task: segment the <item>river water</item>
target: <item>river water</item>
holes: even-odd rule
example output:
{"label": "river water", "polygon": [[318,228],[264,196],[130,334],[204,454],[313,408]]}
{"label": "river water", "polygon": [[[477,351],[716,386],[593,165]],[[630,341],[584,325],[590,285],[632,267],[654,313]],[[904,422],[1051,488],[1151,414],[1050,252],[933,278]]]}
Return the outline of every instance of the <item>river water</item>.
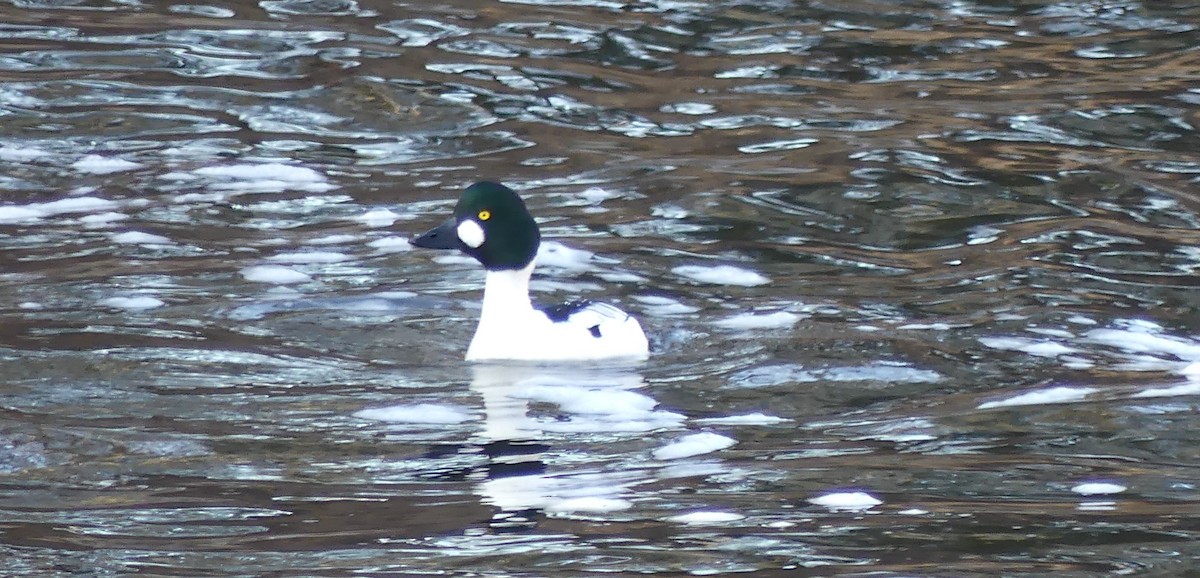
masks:
{"label": "river water", "polygon": [[[136,0],[15,0],[0,7],[0,560],[4,575],[288,576],[399,575],[508,576],[774,574],[794,576],[1190,576],[1200,564],[1200,299],[1200,133],[1200,7],[1190,2],[856,1],[848,2],[530,1],[412,4],[362,0],[220,0],[193,4]],[[548,239],[533,289],[543,302],[584,296],[614,302],[642,319],[654,352],[643,365],[470,365],[462,360],[478,311],[482,271],[463,257],[413,249],[406,240],[443,219],[466,184],[497,179],[522,192]]]}

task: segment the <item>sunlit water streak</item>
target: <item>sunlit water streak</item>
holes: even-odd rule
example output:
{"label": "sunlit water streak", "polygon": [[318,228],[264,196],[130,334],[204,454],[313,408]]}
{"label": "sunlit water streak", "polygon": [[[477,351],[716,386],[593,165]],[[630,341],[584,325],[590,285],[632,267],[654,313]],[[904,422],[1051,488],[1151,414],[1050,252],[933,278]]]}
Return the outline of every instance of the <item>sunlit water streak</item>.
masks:
{"label": "sunlit water streak", "polygon": [[[1162,575],[1195,569],[1200,343],[1195,293],[1199,256],[1196,7],[1175,2],[936,3],[465,2],[424,6],[297,0],[178,5],[93,1],[13,3],[0,25],[0,282],[6,288],[0,337],[0,513],[5,574],[148,574],[705,574],[781,570],[812,576]],[[474,367],[460,361],[474,324],[482,275],[469,259],[416,252],[406,239],[440,218],[464,185],[483,177],[505,181],[524,193],[547,238],[534,290],[545,301],[586,295],[616,302],[640,317],[652,336],[653,358],[638,367]]]}

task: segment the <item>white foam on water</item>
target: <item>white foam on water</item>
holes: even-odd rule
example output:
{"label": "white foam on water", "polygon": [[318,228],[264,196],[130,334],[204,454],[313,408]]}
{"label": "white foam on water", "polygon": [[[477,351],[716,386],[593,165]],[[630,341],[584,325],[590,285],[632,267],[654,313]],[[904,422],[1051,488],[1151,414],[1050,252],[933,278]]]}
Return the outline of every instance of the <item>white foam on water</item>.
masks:
{"label": "white foam on water", "polygon": [[728,329],[748,330],[767,329],[780,329],[793,327],[799,320],[800,316],[796,314],[784,311],[779,311],[765,314],[745,313],[715,321],[714,325]]}
{"label": "white foam on water", "polygon": [[99,302],[101,305],[120,309],[133,310],[146,310],[160,307],[164,305],[163,301],[154,297],[142,295],[143,296],[123,297],[113,297],[104,299]]}
{"label": "white foam on water", "polygon": [[1039,357],[1055,357],[1066,354],[1078,352],[1080,350],[1052,341],[1018,337],[984,337],[977,339],[981,344],[994,349],[1019,351]]}
{"label": "white foam on water", "polygon": [[1125,485],[1107,482],[1088,482],[1078,484],[1071,488],[1072,492],[1077,494],[1090,496],[1097,495],[1110,495],[1124,492],[1128,489]]}
{"label": "white foam on water", "polygon": [[1131,356],[1114,368],[1117,369],[1131,372],[1176,371],[1180,369],[1179,361],[1164,359],[1158,356],[1146,354],[1136,354]]}
{"label": "white foam on water", "polygon": [[842,427],[849,426],[856,431],[862,431],[861,435],[845,435],[848,440],[878,440],[899,443],[910,443],[936,440],[940,429],[936,424],[925,418],[910,417],[877,421],[871,421],[854,424],[846,424],[842,422],[809,422],[806,427],[812,429],[822,429],[830,427]]}
{"label": "white foam on water", "polygon": [[1089,340],[1121,349],[1128,352],[1154,354],[1166,354],[1187,361],[1200,361],[1200,343],[1194,340],[1173,336],[1159,334],[1160,326],[1147,327],[1143,324],[1129,329],[1097,329],[1086,332],[1086,336]]}
{"label": "white foam on water", "polygon": [[328,251],[307,251],[305,252],[291,252],[278,254],[268,257],[268,260],[277,262],[297,264],[332,263],[345,261],[351,258],[344,253]]}
{"label": "white foam on water", "polygon": [[454,405],[432,404],[413,404],[411,405],[397,405],[385,407],[364,409],[353,413],[353,416],[363,419],[393,423],[424,424],[460,424],[472,420],[472,415],[467,408]]}
{"label": "white foam on water", "polygon": [[115,201],[93,197],[68,197],[64,199],[53,200],[48,203],[33,203],[26,205],[0,205],[0,223],[16,223],[60,215],[72,215],[72,213],[89,212],[100,212],[112,210],[116,205]]}
{"label": "white foam on water", "polygon": [[654,472],[655,478],[662,480],[688,478],[700,478],[719,475],[727,475],[731,473],[732,469],[729,464],[710,459],[711,460],[688,460],[669,462],[657,465],[661,466]]}
{"label": "white foam on water", "polygon": [[[1154,322],[1141,319],[1117,319],[1109,327],[1088,329],[1080,337],[1064,330],[1052,328],[1030,327],[1028,331],[1053,339],[1003,336],[978,339],[983,345],[999,349],[1021,351],[1039,357],[1056,358],[1064,367],[1072,369],[1090,369],[1112,357],[1115,352],[1119,362],[1109,364],[1113,369],[1130,372],[1161,371],[1186,372],[1188,364],[1200,362],[1200,339],[1190,336],[1171,335],[1161,326]],[[1076,325],[1097,325],[1096,320],[1076,315],[1067,320]],[[1090,351],[1079,347],[1090,344],[1101,345],[1104,350],[1092,347]],[[1146,397],[1170,395],[1154,391]]]}
{"label": "white foam on water", "polygon": [[1096,366],[1096,361],[1076,356],[1068,355],[1060,358],[1060,360],[1064,367],[1075,369],[1088,369]]}
{"label": "white foam on water", "polygon": [[712,511],[697,511],[668,517],[667,520],[672,522],[690,525],[704,525],[728,523],[744,519],[744,515],[732,512]]}
{"label": "white foam on water", "polygon": [[912,323],[899,326],[896,328],[902,330],[921,330],[946,331],[955,327],[953,325],[945,323]]}
{"label": "white foam on water", "polygon": [[295,191],[319,193],[330,191],[338,186],[327,182],[315,183],[273,180],[269,179],[261,179],[259,180],[239,181],[215,183],[210,184],[209,188],[220,191],[225,191],[231,193],[246,193],[250,194],[263,193],[274,193],[286,191]]}
{"label": "white foam on water", "polygon": [[854,366],[832,367],[821,370],[819,374],[819,380],[840,382],[853,381],[877,381],[893,383],[934,383],[942,380],[942,376],[935,371],[916,368],[893,362],[882,361],[863,366]]}
{"label": "white foam on water", "polygon": [[883,503],[881,500],[865,492],[856,491],[852,492],[837,492],[822,495],[808,500],[809,503],[836,511],[863,511]]}
{"label": "white foam on water", "polygon": [[575,271],[585,271],[593,268],[591,262],[594,257],[593,253],[585,250],[572,248],[555,241],[548,241],[540,243],[535,263],[540,267],[555,267]]}
{"label": "white foam on water", "polygon": [[353,218],[355,220],[370,228],[380,228],[390,226],[400,219],[400,215],[388,209],[374,209]]}
{"label": "white foam on water", "polygon": [[332,234],[303,241],[307,245],[327,245],[346,244],[356,242],[361,237],[351,234]]}
{"label": "white foam on water", "polygon": [[673,268],[672,273],[679,276],[687,278],[700,283],[749,287],[763,285],[769,283],[769,279],[761,274],[751,270],[728,265],[710,266],[687,265]]}
{"label": "white foam on water", "polygon": [[64,214],[95,213],[108,211],[116,207],[117,203],[110,200],[89,196],[82,196],[78,197],[70,197],[44,203],[35,203],[24,205],[12,205],[0,206],[0,223],[8,223],[32,221],[56,215]]}
{"label": "white foam on water", "polygon": [[986,409],[1034,405],[1043,405],[1069,403],[1080,401],[1099,390],[1091,387],[1076,387],[1058,386],[1029,392],[1006,399],[986,402],[979,405],[977,409]]}
{"label": "white foam on water", "polygon": [[93,213],[110,210],[117,206],[117,202],[97,197],[85,196],[71,197],[32,206],[48,215],[66,214]]}
{"label": "white foam on water", "polygon": [[761,413],[745,414],[714,418],[705,418],[693,420],[697,423],[716,425],[770,425],[790,421],[786,419]]}
{"label": "white foam on water", "polygon": [[591,204],[598,204],[606,200],[616,198],[620,198],[621,194],[608,191],[599,187],[590,187],[574,195]]}
{"label": "white foam on water", "polygon": [[116,243],[121,244],[156,245],[166,245],[173,242],[166,237],[137,231],[126,231],[128,232],[117,233],[110,236],[111,240]]}
{"label": "white foam on water", "polygon": [[630,272],[616,271],[596,271],[596,276],[605,281],[611,283],[643,283],[648,280],[644,277]]}
{"label": "white foam on water", "polygon": [[52,154],[44,150],[33,147],[4,145],[0,147],[0,160],[8,162],[26,162],[43,158],[50,156]]}
{"label": "white foam on water", "polygon": [[86,156],[71,164],[72,168],[79,172],[102,175],[128,171],[142,167],[144,165],[122,159],[92,154]]}
{"label": "white foam on water", "polygon": [[222,193],[186,193],[173,196],[171,200],[173,203],[182,205],[187,204],[215,203],[225,201],[229,194],[221,192]]}
{"label": "white foam on water", "polygon": [[683,219],[691,215],[689,211],[672,203],[667,203],[654,206],[651,210],[651,215],[666,219]]}
{"label": "white foam on water", "polygon": [[418,293],[403,291],[386,291],[338,301],[338,309],[349,311],[368,313],[384,311],[395,311],[398,307],[394,301],[416,297]]}
{"label": "white foam on water", "polygon": [[300,167],[278,163],[267,163],[259,164],[249,163],[243,164],[219,165],[199,168],[192,171],[195,175],[225,177],[234,179],[245,180],[269,179],[283,181],[305,183],[321,182],[326,179],[321,173],[306,167]]}
{"label": "white foam on water", "polygon": [[46,214],[30,206],[10,205],[8,206],[0,206],[0,223],[13,223],[36,220],[45,216]]}
{"label": "white foam on water", "polygon": [[978,225],[970,228],[967,243],[969,245],[985,244],[993,242],[999,238],[1004,232],[1003,230],[984,225]]}
{"label": "white foam on water", "polygon": [[418,296],[419,294],[411,291],[397,290],[392,290],[388,291],[382,291],[370,294],[371,296],[386,299],[406,299]]}
{"label": "white foam on water", "polygon": [[690,102],[685,101],[662,105],[659,110],[662,112],[692,115],[702,115],[713,114],[717,112],[717,108],[713,104],[698,102]]}
{"label": "white foam on water", "polygon": [[1151,398],[1200,395],[1200,381],[1189,381],[1189,382],[1175,386],[1159,388],[1151,388],[1135,393],[1130,397],[1137,398]]}
{"label": "white foam on water", "polygon": [[380,253],[395,253],[409,251],[414,249],[409,239],[395,236],[389,236],[372,240],[366,244]]}
{"label": "white foam on water", "polygon": [[729,385],[733,387],[749,388],[766,387],[796,383],[806,383],[822,381],[840,382],[863,381],[878,381],[888,383],[934,383],[942,380],[942,376],[935,371],[916,368],[895,362],[879,361],[869,365],[859,366],[848,366],[808,369],[798,364],[784,364],[764,365],[737,372],[729,376]]}
{"label": "white foam on water", "polygon": [[660,460],[669,460],[697,456],[722,450],[731,447],[736,444],[736,440],[725,436],[709,432],[703,432],[685,436],[652,451],[653,458]]}
{"label": "white foam on water", "polygon": [[914,516],[925,515],[929,513],[929,511],[918,508],[910,508],[897,512],[897,514],[904,515],[910,515]]}
{"label": "white foam on water", "polygon": [[106,225],[112,223],[128,219],[129,215],[118,212],[101,212],[103,213],[90,214],[79,217],[79,220],[82,224],[93,227],[101,227]]}
{"label": "white foam on water", "polygon": [[1072,339],[1076,337],[1072,332],[1057,328],[1035,327],[1029,327],[1027,330],[1032,333],[1043,335],[1050,337],[1056,337],[1064,339]]}
{"label": "white foam on water", "polygon": [[325,192],[338,187],[328,182],[324,174],[310,168],[277,163],[245,163],[204,167],[193,170],[192,174],[212,180],[208,187],[213,190],[252,193],[278,192],[290,190],[310,192]]}
{"label": "white foam on water", "polygon": [[632,503],[625,499],[595,496],[587,496],[557,500],[548,500],[542,509],[551,513],[567,513],[574,512],[601,513],[627,510],[632,507]]}
{"label": "white foam on water", "polygon": [[275,265],[261,265],[244,268],[239,272],[247,281],[280,285],[306,282],[312,279],[309,275],[287,267]]}
{"label": "white foam on water", "polygon": [[676,300],[667,297],[648,295],[637,295],[632,298],[644,305],[643,310],[647,314],[653,316],[669,316],[693,313],[700,310],[700,308],[682,303]]}

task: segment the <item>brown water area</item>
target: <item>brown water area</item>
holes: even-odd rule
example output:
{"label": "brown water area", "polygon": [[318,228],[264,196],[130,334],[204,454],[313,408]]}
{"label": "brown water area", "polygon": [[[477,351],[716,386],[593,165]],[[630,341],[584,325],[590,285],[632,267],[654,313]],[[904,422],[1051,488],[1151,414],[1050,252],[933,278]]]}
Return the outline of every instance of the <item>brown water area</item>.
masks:
{"label": "brown water area", "polygon": [[[860,1],[839,2],[531,1],[422,3],[339,0],[177,3],[140,0],[10,0],[0,10],[0,576],[667,576],[706,575],[915,577],[1188,576],[1200,569],[1200,113],[1200,5],[1186,2]],[[642,320],[653,352],[644,364],[495,365],[462,361],[478,316],[482,268],[463,256],[412,248],[407,240],[444,219],[465,186],[483,178],[507,183],[524,196],[546,240],[532,289],[543,304],[583,297],[614,303]]]}

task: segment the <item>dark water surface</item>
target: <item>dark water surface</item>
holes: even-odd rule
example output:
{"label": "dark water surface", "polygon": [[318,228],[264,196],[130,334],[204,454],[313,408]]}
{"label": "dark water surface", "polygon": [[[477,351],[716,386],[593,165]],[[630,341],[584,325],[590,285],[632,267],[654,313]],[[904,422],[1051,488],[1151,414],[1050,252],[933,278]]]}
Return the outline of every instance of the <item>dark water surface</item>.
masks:
{"label": "dark water surface", "polygon": [[[4,575],[292,576],[379,575],[504,576],[774,574],[797,576],[1190,576],[1200,565],[1200,277],[1200,6],[1190,2],[570,2],[564,1],[415,3],[339,0],[177,3],[136,0],[14,0],[0,7],[0,557]],[[461,361],[476,318],[482,273],[463,258],[411,250],[405,239],[442,219],[463,186],[483,177],[506,182],[523,192],[551,241],[535,286],[540,299],[605,298],[637,314],[652,336],[654,357],[636,367],[476,367]]]}

